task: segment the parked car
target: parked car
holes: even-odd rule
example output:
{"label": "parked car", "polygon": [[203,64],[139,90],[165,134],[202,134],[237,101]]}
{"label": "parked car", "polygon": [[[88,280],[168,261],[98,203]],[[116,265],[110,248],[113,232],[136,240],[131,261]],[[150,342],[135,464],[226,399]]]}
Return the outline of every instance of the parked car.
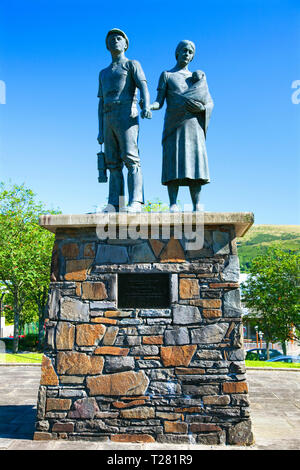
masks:
{"label": "parked car", "polygon": [[281,355],[279,356],[278,356],[268,360],[267,362],[278,362],[295,363],[300,363],[300,356],[299,356]]}
{"label": "parked car", "polygon": [[[246,352],[246,360],[259,360],[266,361],[267,359],[267,349],[265,348],[254,348],[256,349],[251,349],[247,351]],[[282,354],[281,352],[275,349],[270,348],[269,351],[269,355],[270,359],[272,359],[278,356],[281,356]]]}

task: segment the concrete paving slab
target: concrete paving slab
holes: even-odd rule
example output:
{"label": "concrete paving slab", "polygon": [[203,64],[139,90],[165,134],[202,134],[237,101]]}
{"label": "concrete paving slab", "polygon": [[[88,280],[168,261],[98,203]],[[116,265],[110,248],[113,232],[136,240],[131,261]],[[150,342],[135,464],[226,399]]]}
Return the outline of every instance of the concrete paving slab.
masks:
{"label": "concrete paving slab", "polygon": [[111,451],[132,450],[241,450],[300,450],[300,371],[251,369],[247,371],[249,387],[249,395],[251,403],[251,414],[256,445],[245,448],[230,446],[179,445],[169,444],[125,444],[106,442],[74,441],[32,441],[34,429],[38,388],[40,379],[40,367],[19,365],[10,367],[6,365],[5,367],[0,367],[0,450],[107,450]]}

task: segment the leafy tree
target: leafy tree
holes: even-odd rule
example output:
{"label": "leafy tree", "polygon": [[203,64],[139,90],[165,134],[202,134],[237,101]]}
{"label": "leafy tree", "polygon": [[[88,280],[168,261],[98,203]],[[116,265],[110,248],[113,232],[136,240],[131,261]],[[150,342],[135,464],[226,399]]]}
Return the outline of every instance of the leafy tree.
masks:
{"label": "leafy tree", "polygon": [[49,279],[49,269],[54,235],[47,232],[38,225],[38,219],[40,215],[50,213],[57,213],[57,211],[47,211],[42,203],[36,201],[36,195],[29,189],[24,186],[13,185],[8,188],[1,182],[0,187],[0,279],[5,285],[11,296],[14,315],[14,332],[13,351],[17,353],[19,340],[20,322],[22,323],[22,315],[26,302],[35,301],[39,312],[40,322],[43,323],[46,302],[45,293],[48,289]]}
{"label": "leafy tree", "polygon": [[269,359],[269,343],[277,341],[281,342],[284,351],[286,354],[286,341],[296,338],[300,327],[299,300],[299,266],[300,256],[298,252],[289,252],[285,251],[280,247],[270,247],[265,254],[261,254],[254,258],[251,264],[249,276],[246,283],[242,285],[243,300],[246,306],[250,311],[249,320],[255,321],[255,323],[263,333],[267,344],[267,353]]}

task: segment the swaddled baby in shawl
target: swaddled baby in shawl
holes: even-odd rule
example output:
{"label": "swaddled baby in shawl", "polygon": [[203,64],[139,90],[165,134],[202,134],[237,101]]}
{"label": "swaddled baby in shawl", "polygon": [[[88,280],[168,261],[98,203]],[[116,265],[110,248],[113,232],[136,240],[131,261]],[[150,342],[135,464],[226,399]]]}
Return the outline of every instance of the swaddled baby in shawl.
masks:
{"label": "swaddled baby in shawl", "polygon": [[[205,134],[206,135],[207,128],[213,106],[213,102],[208,87],[205,72],[198,70],[192,73],[192,84],[184,93],[178,93],[174,91],[169,91],[169,94],[173,95],[177,103],[176,110],[173,107],[171,115],[166,114],[165,119],[165,123],[163,135],[163,140],[169,135],[185,120],[196,116]],[[201,103],[203,108],[198,115],[192,114],[186,110],[186,102],[188,101],[197,104]]]}
{"label": "swaddled baby in shawl", "polygon": [[192,77],[193,85],[190,86],[188,90],[183,93],[182,94],[183,97],[197,101],[201,102],[204,106],[207,99],[207,94],[208,90],[205,73],[200,70],[196,70],[198,71],[193,72]]}

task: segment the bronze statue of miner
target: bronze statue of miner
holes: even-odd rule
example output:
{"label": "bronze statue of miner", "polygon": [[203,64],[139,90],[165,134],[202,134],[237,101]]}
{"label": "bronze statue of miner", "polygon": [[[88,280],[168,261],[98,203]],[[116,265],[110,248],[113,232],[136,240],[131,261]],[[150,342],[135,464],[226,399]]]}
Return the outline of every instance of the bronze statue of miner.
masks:
{"label": "bronze statue of miner", "polygon": [[[110,172],[108,205],[103,211],[115,211],[124,210],[128,212],[140,212],[144,202],[143,189],[143,182],[138,145],[138,130],[139,132],[137,101],[137,88],[140,92],[140,103],[142,108],[141,117],[150,119],[152,115],[150,109],[150,99],[146,79],[140,63],[135,60],[130,60],[125,57],[125,52],[128,48],[129,41],[125,33],[119,29],[115,28],[109,31],[106,37],[106,46],[112,57],[112,63],[99,73],[99,89],[98,93],[99,101],[98,115],[99,119],[99,129],[98,142],[105,145],[105,163]],[[124,185],[123,170],[124,163],[128,171],[128,207],[118,207],[124,196]]]}

